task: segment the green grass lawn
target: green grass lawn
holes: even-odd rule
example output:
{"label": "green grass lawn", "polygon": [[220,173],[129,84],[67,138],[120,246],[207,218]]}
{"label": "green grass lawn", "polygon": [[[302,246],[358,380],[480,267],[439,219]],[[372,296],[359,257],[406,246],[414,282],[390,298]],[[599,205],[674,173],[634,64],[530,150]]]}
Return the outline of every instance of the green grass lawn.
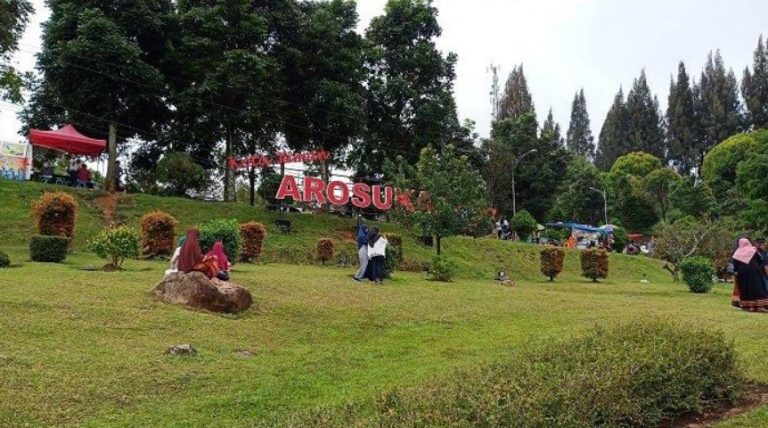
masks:
{"label": "green grass lawn", "polygon": [[[669,283],[656,266],[647,285],[638,282],[635,259],[613,257],[615,274],[604,283],[594,284],[578,277],[576,258],[569,258],[562,278],[554,284],[532,275],[509,289],[490,279],[463,277],[450,285],[426,281],[421,274],[400,273],[383,287],[363,286],[349,279],[350,270],[277,264],[236,266],[234,278],[253,292],[256,308],[238,316],[223,316],[154,302],[147,292],[162,275],[165,263],[129,261],[125,273],[86,272],[80,269],[104,263],[88,254],[73,254],[61,266],[27,262],[25,248],[12,247],[11,259],[23,262],[23,266],[0,271],[0,426],[34,425],[139,426],[249,426],[276,413],[288,413],[313,406],[368,399],[389,388],[447,375],[454,369],[501,359],[538,341],[564,340],[598,324],[660,317],[724,330],[735,342],[749,379],[768,383],[765,337],[767,317],[736,311],[729,306],[729,287],[720,284],[708,295],[691,295],[683,285]],[[200,355],[190,358],[164,356],[167,347],[191,342]],[[511,245],[514,250],[530,254],[531,246]],[[239,355],[246,349],[253,357]]]}

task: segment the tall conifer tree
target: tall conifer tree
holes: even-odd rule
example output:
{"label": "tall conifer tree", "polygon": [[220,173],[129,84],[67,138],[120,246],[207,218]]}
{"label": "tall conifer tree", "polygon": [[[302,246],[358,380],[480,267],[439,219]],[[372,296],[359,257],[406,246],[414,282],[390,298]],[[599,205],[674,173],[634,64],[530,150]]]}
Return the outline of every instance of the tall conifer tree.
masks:
{"label": "tall conifer tree", "polygon": [[546,143],[555,143],[559,145],[559,146],[563,146],[564,142],[563,138],[561,134],[561,129],[559,124],[554,120],[553,116],[552,109],[550,108],[546,119],[542,126],[541,131],[541,140]]}
{"label": "tall conifer tree", "polygon": [[596,154],[595,163],[599,168],[606,171],[610,169],[616,159],[620,156],[631,151],[628,138],[629,119],[624,98],[623,89],[620,89],[616,96],[612,105],[607,114],[599,135],[599,142]]}
{"label": "tall conifer tree", "polygon": [[710,52],[698,86],[699,100],[699,114],[702,131],[702,139],[699,156],[702,157],[705,152],[735,133],[745,130],[745,122],[739,97],[737,81],[732,70],[726,71],[724,63],[718,49],[713,56]]}
{"label": "tall conifer tree", "polygon": [[536,112],[523,70],[523,64],[514,67],[507,80],[504,92],[500,101],[499,112],[498,120],[507,119],[517,120],[522,114],[529,113],[533,115],[534,121],[536,118]]}
{"label": "tall conifer tree", "polygon": [[679,62],[677,78],[671,79],[667,110],[666,114],[669,150],[667,158],[679,163],[679,169],[682,174],[688,174],[698,163],[698,146],[700,138],[700,132],[699,121],[696,115],[696,106],[694,94],[684,63]]}
{"label": "tall conifer tree", "polygon": [[742,94],[747,108],[749,112],[749,118],[752,125],[755,129],[764,128],[768,128],[768,47],[764,44],[762,34],[758,40],[758,45],[754,53],[754,61],[752,71],[748,67],[745,69],[742,84]]}
{"label": "tall conifer tree", "polygon": [[[645,71],[643,70],[638,78],[634,81],[632,89],[628,93],[626,104],[628,119],[628,146],[631,151],[642,151],[653,155],[661,159],[665,159],[665,142],[662,124],[662,119],[657,99],[652,94],[646,79]],[[619,153],[622,155],[627,153]]]}
{"label": "tall conifer tree", "polygon": [[582,156],[591,161],[594,157],[595,153],[595,146],[590,125],[590,121],[588,113],[583,88],[574,97],[572,105],[570,124],[567,133],[567,146],[570,151],[577,155]]}

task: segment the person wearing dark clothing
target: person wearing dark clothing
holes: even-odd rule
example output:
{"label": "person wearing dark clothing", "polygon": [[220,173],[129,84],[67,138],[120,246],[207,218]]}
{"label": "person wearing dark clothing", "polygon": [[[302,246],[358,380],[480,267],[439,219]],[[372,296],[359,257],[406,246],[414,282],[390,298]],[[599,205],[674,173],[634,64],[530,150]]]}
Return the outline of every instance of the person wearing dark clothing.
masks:
{"label": "person wearing dark clothing", "polygon": [[388,241],[380,234],[379,229],[374,227],[369,233],[367,237],[367,250],[369,261],[365,276],[367,278],[371,281],[377,284],[382,284],[384,277],[384,262],[386,254],[386,248]]}
{"label": "person wearing dark clothing", "polygon": [[739,240],[739,246],[733,255],[732,261],[736,275],[736,285],[738,292],[738,300],[734,301],[735,305],[742,309],[754,312],[768,312],[768,288],[765,267],[766,264],[758,249],[753,246],[748,239],[743,238]]}
{"label": "person wearing dark clothing", "polygon": [[367,246],[368,242],[368,234],[369,230],[367,224],[361,224],[358,229],[357,239],[359,263],[359,269],[354,276],[354,280],[360,281],[364,278],[369,263]]}

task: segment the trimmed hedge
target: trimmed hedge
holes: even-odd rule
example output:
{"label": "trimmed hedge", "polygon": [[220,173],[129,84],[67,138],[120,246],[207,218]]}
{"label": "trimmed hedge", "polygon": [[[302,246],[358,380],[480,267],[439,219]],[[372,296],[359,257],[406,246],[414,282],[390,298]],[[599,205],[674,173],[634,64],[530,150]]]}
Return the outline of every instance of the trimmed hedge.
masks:
{"label": "trimmed hedge", "polygon": [[141,246],[142,254],[146,257],[171,256],[175,249],[175,227],[178,222],[173,216],[161,211],[155,211],[145,214],[141,219]]}
{"label": "trimmed hedge", "polygon": [[58,263],[66,259],[70,239],[63,236],[32,235],[30,243],[30,256],[32,261],[39,262],[43,262]]}
{"label": "trimmed hedge", "polygon": [[710,291],[713,285],[712,279],[716,272],[711,261],[707,258],[698,256],[682,259],[678,266],[683,275],[683,280],[688,286],[691,292],[696,293],[706,293]]}
{"label": "trimmed hedge", "polygon": [[242,242],[242,248],[240,254],[240,261],[249,262],[253,263],[257,261],[263,252],[264,244],[267,234],[266,227],[262,224],[255,221],[239,225],[239,230]]}
{"label": "trimmed hedge", "polygon": [[73,237],[76,219],[76,213],[78,205],[74,198],[70,194],[63,192],[51,192],[42,194],[42,197],[33,204],[34,216],[37,221],[37,227],[39,235]]}
{"label": "trimmed hedge", "polygon": [[10,266],[10,259],[8,255],[4,252],[0,250],[0,268],[5,268]]}
{"label": "trimmed hedge", "polygon": [[328,238],[322,238],[317,241],[316,249],[318,258],[319,258],[324,266],[327,261],[332,259],[334,255],[334,244],[332,240]]}
{"label": "trimmed hedge", "polygon": [[355,403],[296,414],[282,421],[275,421],[275,426],[320,427],[422,427],[441,426],[464,427],[595,427],[656,427],[685,415],[705,413],[708,409],[735,402],[740,395],[744,379],[737,365],[737,355],[732,343],[719,333],[694,327],[655,321],[641,321],[608,328],[596,328],[582,338],[530,347],[493,365],[461,371],[445,380],[432,381],[420,386],[397,389],[383,394],[372,402]]}
{"label": "trimmed hedge", "polygon": [[542,274],[548,277],[550,281],[554,281],[554,278],[563,271],[565,252],[562,248],[552,247],[544,247],[540,253],[540,267]]}
{"label": "trimmed hedge", "polygon": [[599,279],[607,278],[609,269],[608,255],[606,251],[601,249],[587,249],[580,252],[580,259],[582,272],[582,276],[591,279],[594,283]]}
{"label": "trimmed hedge", "polygon": [[199,226],[200,236],[200,243],[202,251],[205,253],[209,252],[216,241],[222,241],[227,257],[232,264],[239,253],[240,247],[240,240],[239,225],[235,219],[229,220],[215,220],[203,223]]}

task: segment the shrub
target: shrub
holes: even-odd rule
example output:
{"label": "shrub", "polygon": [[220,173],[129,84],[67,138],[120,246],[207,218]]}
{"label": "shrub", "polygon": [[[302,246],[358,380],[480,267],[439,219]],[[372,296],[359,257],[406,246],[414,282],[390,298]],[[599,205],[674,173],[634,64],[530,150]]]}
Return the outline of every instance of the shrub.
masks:
{"label": "shrub", "polygon": [[411,387],[396,389],[383,394],[370,404],[362,402],[300,413],[274,426],[409,426],[433,426],[586,427],[644,427],[661,426],[682,415],[695,414],[736,402],[744,380],[737,365],[737,354],[733,345],[721,333],[656,321],[642,321],[606,328],[596,328],[582,338],[531,347],[492,365],[460,371],[446,378]]}
{"label": "shrub", "polygon": [[240,254],[240,260],[247,262],[256,262],[262,254],[267,233],[264,225],[257,222],[251,222],[239,225],[239,230],[242,242],[242,248]]}
{"label": "shrub", "polygon": [[402,260],[401,253],[401,247],[393,245],[387,247],[384,263],[384,278],[391,278],[392,273],[398,269],[400,264],[400,260]]}
{"label": "shrub", "polygon": [[618,227],[614,227],[613,233],[614,241],[612,245],[612,249],[616,252],[619,253],[623,252],[625,248],[629,242],[629,238],[628,233],[625,228]]}
{"label": "shrub", "polygon": [[55,236],[35,235],[31,237],[30,246],[30,256],[33,262],[45,262],[58,263],[62,261],[66,258],[69,243],[70,239],[63,236]]}
{"label": "shrub", "polygon": [[227,257],[232,264],[240,249],[240,236],[238,222],[234,219],[228,220],[215,220],[203,223],[199,226],[200,236],[200,243],[202,251],[206,252],[210,251],[213,245],[217,241],[222,241]]}
{"label": "shrub", "polygon": [[332,259],[334,254],[334,244],[332,240],[327,238],[322,238],[317,241],[317,254],[323,265],[328,261]]}
{"label": "shrub", "polygon": [[134,230],[125,226],[115,228],[107,229],[88,243],[88,250],[95,253],[98,257],[109,260],[105,268],[109,270],[120,270],[123,262],[127,258],[135,258],[139,256],[139,236]]}
{"label": "shrub", "polygon": [[142,254],[147,257],[168,256],[172,254],[175,248],[175,227],[177,223],[176,219],[164,212],[160,211],[154,211],[143,216],[140,223],[141,227],[141,244]]}
{"label": "shrub", "polygon": [[4,252],[0,250],[0,268],[5,268],[10,266],[10,259],[8,255]]}
{"label": "shrub", "polygon": [[157,164],[156,171],[157,180],[164,185],[166,194],[177,196],[186,196],[188,190],[201,191],[206,188],[206,177],[204,168],[195,162],[189,154],[185,153],[176,152],[165,155]]}
{"label": "shrub", "polygon": [[387,234],[386,237],[389,243],[387,251],[391,248],[396,247],[397,249],[397,257],[396,259],[398,267],[402,263],[404,258],[403,245],[403,241],[401,236],[396,234]]}
{"label": "shrub", "polygon": [[542,249],[540,253],[541,272],[548,277],[550,281],[553,281],[555,277],[561,273],[563,268],[565,253],[563,249],[555,247],[547,247]]}
{"label": "shrub", "polygon": [[52,193],[46,193],[37,201],[33,204],[34,212],[37,223],[38,233],[42,235],[53,236],[63,236],[68,238],[72,238],[74,231],[78,205],[74,198],[69,194],[64,192],[54,192]]}
{"label": "shrub", "polygon": [[607,278],[609,267],[608,255],[606,251],[601,249],[588,249],[581,251],[580,257],[582,273],[582,276],[592,279],[594,283],[601,278]]}
{"label": "shrub", "polygon": [[510,229],[518,233],[523,240],[527,239],[529,234],[536,230],[537,226],[537,222],[534,218],[529,212],[525,210],[521,210],[513,217],[510,223]]}
{"label": "shrub", "polygon": [[696,293],[706,293],[710,291],[713,284],[712,279],[715,274],[715,269],[711,261],[705,257],[697,256],[685,258],[679,263],[679,268],[683,275],[683,279],[688,286],[691,292]]}
{"label": "shrub", "polygon": [[430,260],[428,272],[431,279],[437,281],[446,282],[450,282],[455,274],[456,267],[454,263],[449,261],[445,257],[436,255]]}

